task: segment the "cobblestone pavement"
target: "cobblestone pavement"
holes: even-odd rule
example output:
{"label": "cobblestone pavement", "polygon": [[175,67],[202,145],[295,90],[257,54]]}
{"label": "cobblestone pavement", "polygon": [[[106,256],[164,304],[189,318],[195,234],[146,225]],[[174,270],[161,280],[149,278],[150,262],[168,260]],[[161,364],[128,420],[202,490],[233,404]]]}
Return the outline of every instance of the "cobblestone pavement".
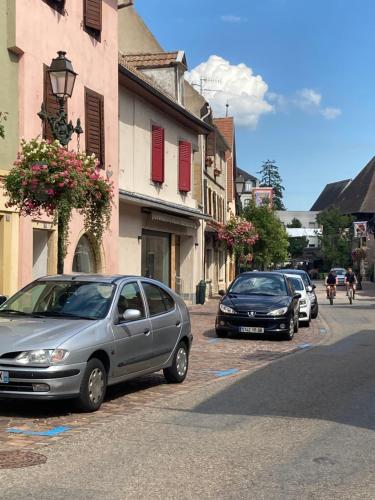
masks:
{"label": "cobblestone pavement", "polygon": [[147,406],[160,406],[166,398],[172,398],[208,384],[218,383],[225,377],[237,377],[242,374],[256,369],[282,356],[319,344],[327,337],[328,329],[321,319],[313,320],[309,328],[301,327],[292,341],[282,341],[269,338],[243,336],[229,339],[217,339],[214,332],[214,324],[217,307],[217,300],[212,299],[203,306],[191,306],[190,310],[194,337],[188,376],[184,383],[180,385],[166,384],[162,373],[144,376],[123,384],[109,388],[106,400],[99,412],[88,414],[77,413],[68,401],[37,403],[4,400],[0,401],[0,450],[40,448],[63,439],[66,435],[83,431],[89,426],[103,425],[110,419],[114,419],[117,415],[135,412]]}

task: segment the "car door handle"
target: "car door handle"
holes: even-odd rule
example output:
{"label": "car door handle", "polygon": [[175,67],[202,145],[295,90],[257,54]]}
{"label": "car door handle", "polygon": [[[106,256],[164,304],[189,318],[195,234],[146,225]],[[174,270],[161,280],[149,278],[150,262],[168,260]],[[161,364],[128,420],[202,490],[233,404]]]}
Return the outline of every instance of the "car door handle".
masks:
{"label": "car door handle", "polygon": [[150,330],[145,330],[144,333],[147,337],[151,332]]}
{"label": "car door handle", "polygon": [[176,327],[180,327],[181,326],[181,322],[177,322],[176,325]]}

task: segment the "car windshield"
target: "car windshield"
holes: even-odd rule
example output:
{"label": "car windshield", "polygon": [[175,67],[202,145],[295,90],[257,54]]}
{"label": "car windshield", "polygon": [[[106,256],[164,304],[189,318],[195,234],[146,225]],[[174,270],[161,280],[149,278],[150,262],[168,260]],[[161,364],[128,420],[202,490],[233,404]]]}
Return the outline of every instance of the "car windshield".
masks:
{"label": "car windshield", "polygon": [[287,295],[287,291],[284,279],[279,276],[252,276],[247,275],[243,276],[239,276],[234,282],[228,291],[229,294],[252,295],[268,295],[272,296],[283,295]]}
{"label": "car windshield", "polygon": [[294,276],[289,276],[288,278],[292,283],[293,286],[296,291],[304,291],[304,286],[302,281],[303,280],[298,277]]}
{"label": "car windshield", "polygon": [[341,274],[346,274],[346,270],[342,268],[335,268],[330,272],[334,272],[336,274],[343,275]]}
{"label": "car windshield", "polygon": [[12,297],[0,307],[0,315],[23,315],[39,317],[62,317],[82,319],[90,319],[94,320],[104,318],[108,312],[113,296],[115,288],[114,284],[99,282],[87,282],[75,281],[39,281],[31,284],[16,294]]}

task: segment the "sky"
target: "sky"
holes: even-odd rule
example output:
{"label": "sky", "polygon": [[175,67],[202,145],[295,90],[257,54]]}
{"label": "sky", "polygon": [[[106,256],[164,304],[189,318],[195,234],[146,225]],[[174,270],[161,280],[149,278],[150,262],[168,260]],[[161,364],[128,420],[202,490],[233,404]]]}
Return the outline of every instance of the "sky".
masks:
{"label": "sky", "polygon": [[345,0],[177,0],[135,0],[136,9],[166,51],[185,50],[189,72],[186,77],[194,83],[199,83],[201,77],[208,79],[204,84],[206,97],[210,102],[216,116],[225,116],[225,105],[229,103],[229,113],[235,117],[238,166],[254,175],[260,170],[263,160],[276,160],[285,188],[284,200],[287,210],[308,210],[327,183],[354,177],[374,155],[375,143],[375,2],[371,0],[350,1]]}

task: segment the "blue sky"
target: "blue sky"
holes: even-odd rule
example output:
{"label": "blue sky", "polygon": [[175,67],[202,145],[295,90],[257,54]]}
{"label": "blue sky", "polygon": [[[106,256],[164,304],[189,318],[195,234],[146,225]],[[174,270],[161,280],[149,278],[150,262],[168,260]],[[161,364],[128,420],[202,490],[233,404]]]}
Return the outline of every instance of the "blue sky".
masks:
{"label": "blue sky", "polygon": [[[240,167],[255,175],[264,159],[276,160],[286,189],[285,204],[289,210],[308,210],[326,183],[355,176],[374,155],[375,137],[375,2],[368,0],[357,2],[346,0],[234,0],[136,0],[136,8],[165,50],[185,50],[190,71],[197,67],[197,74],[220,75],[219,83],[226,86],[219,94],[206,93],[208,99],[213,96],[219,107],[228,93],[231,112],[238,117],[236,132],[238,163]],[[242,71],[248,90],[241,107],[241,96],[235,96]],[[210,59],[214,54],[221,59]],[[254,87],[256,96],[251,95]]]}

